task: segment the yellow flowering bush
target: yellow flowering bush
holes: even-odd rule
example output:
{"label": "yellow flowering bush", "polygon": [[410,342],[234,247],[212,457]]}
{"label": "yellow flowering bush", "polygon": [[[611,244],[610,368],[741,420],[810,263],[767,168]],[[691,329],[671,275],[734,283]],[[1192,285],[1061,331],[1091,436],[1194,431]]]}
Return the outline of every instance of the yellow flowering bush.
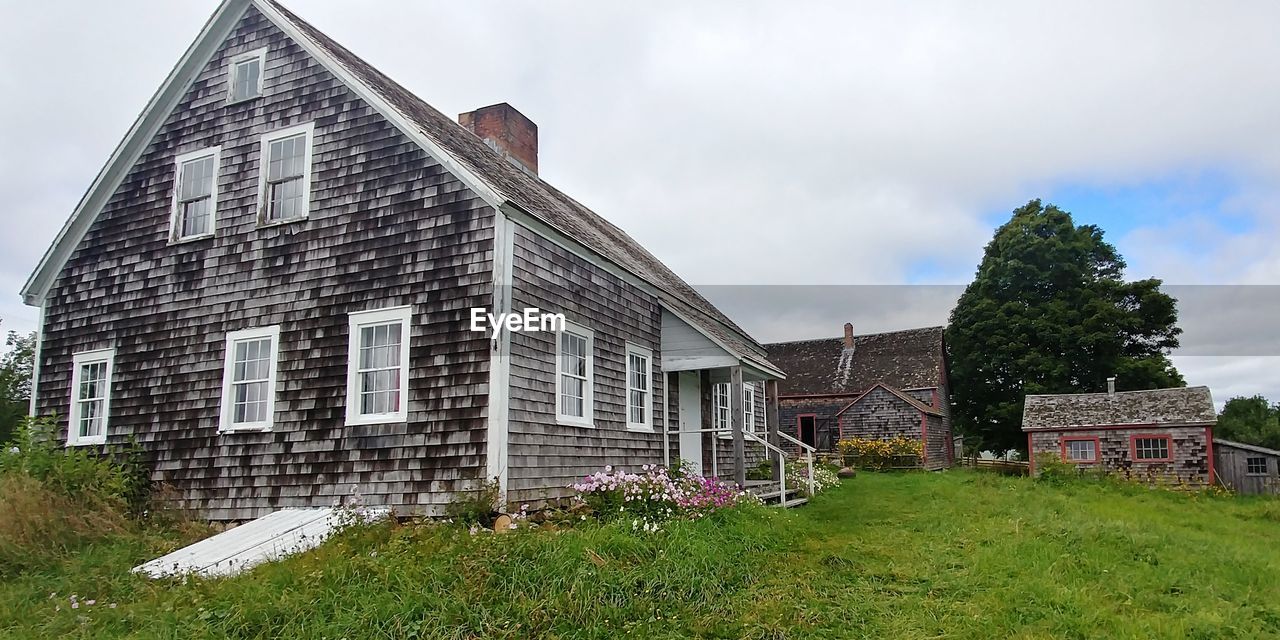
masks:
{"label": "yellow flowering bush", "polygon": [[919,466],[923,450],[922,443],[918,440],[905,437],[896,437],[885,439],[873,439],[853,437],[841,440],[837,445],[845,465],[875,470],[898,467],[910,467]]}

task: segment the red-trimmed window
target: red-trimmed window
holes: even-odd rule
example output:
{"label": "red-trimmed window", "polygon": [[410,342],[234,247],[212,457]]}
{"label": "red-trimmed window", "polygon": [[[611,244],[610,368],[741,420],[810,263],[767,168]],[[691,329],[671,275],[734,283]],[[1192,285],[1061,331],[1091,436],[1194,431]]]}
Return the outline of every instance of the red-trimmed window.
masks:
{"label": "red-trimmed window", "polygon": [[1062,438],[1061,446],[1062,452],[1062,461],[1070,463],[1097,463],[1099,456],[1099,438],[1095,436],[1068,436]]}
{"label": "red-trimmed window", "polygon": [[1136,462],[1167,462],[1172,460],[1172,439],[1170,435],[1147,436],[1133,435],[1131,439],[1131,449],[1132,459]]}

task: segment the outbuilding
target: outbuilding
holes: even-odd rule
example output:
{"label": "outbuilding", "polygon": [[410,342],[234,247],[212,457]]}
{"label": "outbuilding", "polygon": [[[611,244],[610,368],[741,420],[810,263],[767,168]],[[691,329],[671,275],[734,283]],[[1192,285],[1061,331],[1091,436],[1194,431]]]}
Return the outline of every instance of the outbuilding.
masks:
{"label": "outbuilding", "polygon": [[1106,393],[1027,395],[1024,408],[1023,429],[1027,435],[1033,475],[1037,457],[1047,454],[1083,468],[1099,468],[1137,480],[1151,483],[1205,486],[1214,478],[1213,427],[1216,422],[1216,414],[1209,389],[1203,386],[1180,388],[1116,392],[1112,380]]}
{"label": "outbuilding", "polygon": [[1213,449],[1216,481],[1225,487],[1242,494],[1264,494],[1271,495],[1280,494],[1280,451],[1259,446],[1215,438]]}

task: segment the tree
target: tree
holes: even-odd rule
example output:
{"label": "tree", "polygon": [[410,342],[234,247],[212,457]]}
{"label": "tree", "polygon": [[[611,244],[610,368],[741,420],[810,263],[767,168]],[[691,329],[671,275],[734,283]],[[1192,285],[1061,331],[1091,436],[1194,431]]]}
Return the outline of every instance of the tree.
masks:
{"label": "tree", "polygon": [[10,330],[6,342],[7,351],[0,359],[0,445],[9,441],[16,427],[24,417],[28,415],[36,337],[35,332],[24,336]]}
{"label": "tree", "polygon": [[1214,429],[1215,436],[1228,440],[1280,450],[1280,404],[1271,405],[1261,394],[1250,397],[1233,397],[1226,402],[1218,417],[1218,421]]}
{"label": "tree", "polygon": [[1020,428],[1025,394],[1105,391],[1106,377],[1117,376],[1117,388],[1127,390],[1183,386],[1183,380],[1167,356],[1178,344],[1176,300],[1160,291],[1161,280],[1123,281],[1125,263],[1114,247],[1103,240],[1103,230],[1093,225],[1075,225],[1069,212],[1034,200],[1014,211],[1010,220],[995,231],[972,283],[965,290],[952,313],[946,336],[951,373],[954,423],[961,433],[978,435],[995,450],[1024,449],[1027,443]]}

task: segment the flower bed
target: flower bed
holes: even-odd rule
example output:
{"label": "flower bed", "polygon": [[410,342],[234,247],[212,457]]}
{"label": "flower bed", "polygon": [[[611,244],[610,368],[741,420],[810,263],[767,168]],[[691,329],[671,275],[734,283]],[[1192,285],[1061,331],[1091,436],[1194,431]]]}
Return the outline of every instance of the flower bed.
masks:
{"label": "flower bed", "polygon": [[604,470],[588,476],[572,486],[582,500],[602,519],[630,519],[635,530],[658,531],[661,523],[672,518],[699,518],[718,510],[745,504],[758,504],[759,500],[754,494],[738,489],[736,485],[713,478],[705,478],[690,472],[673,472],[659,465],[644,465],[640,473],[632,473],[606,466]]}
{"label": "flower bed", "polygon": [[[787,472],[786,485],[789,489],[794,488],[798,489],[808,497],[812,497],[809,493],[808,477],[809,473],[808,465],[803,459],[787,465]],[[814,469],[814,481],[813,486],[814,494],[819,493],[840,483],[836,471],[815,462]]]}
{"label": "flower bed", "polygon": [[919,468],[923,449],[921,442],[912,438],[898,437],[887,439],[867,439],[854,437],[841,440],[838,445],[842,460],[846,466],[875,470],[911,468]]}

